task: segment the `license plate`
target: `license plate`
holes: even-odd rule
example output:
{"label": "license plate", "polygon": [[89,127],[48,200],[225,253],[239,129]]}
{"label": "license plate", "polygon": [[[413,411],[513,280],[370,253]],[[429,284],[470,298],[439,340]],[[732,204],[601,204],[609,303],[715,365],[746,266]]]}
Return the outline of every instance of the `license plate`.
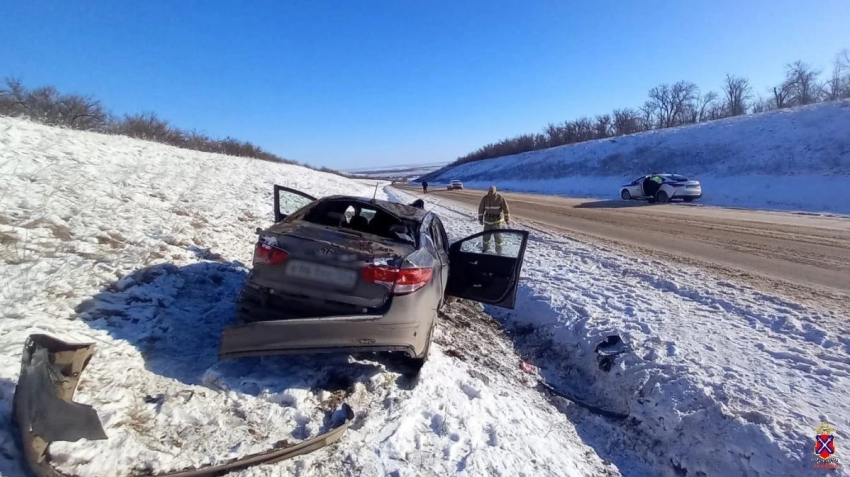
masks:
{"label": "license plate", "polygon": [[286,274],[291,277],[329,284],[340,287],[351,288],[356,284],[358,273],[352,270],[308,262],[293,260],[288,263],[286,270]]}
{"label": "license plate", "polygon": [[700,187],[701,186],[695,185],[689,185],[685,187],[688,189],[696,189]]}

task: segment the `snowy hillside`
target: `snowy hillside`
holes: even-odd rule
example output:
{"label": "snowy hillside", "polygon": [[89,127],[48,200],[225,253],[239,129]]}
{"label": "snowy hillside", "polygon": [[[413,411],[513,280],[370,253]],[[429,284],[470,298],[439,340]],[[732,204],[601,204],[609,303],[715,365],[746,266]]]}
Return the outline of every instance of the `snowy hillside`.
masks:
{"label": "snowy hillside", "polygon": [[702,181],[704,196],[701,203],[716,205],[850,213],[847,191],[850,187],[850,100],[740,117],[701,124],[588,142],[471,163],[445,169],[424,177],[432,184],[441,184],[453,179],[463,180],[467,187],[484,188],[495,182],[505,190],[546,193],[584,197],[619,198],[619,186],[641,175],[657,171],[676,172]]}
{"label": "snowy hillside", "polygon": [[[347,356],[279,357],[216,362],[220,329],[234,317],[234,300],[245,279],[258,227],[272,223],[272,184],[277,183],[319,195],[342,193],[372,196],[375,187],[300,167],[195,152],[126,138],[60,130],[0,116],[0,440],[0,475],[16,477],[24,475],[11,431],[10,410],[24,339],[33,332],[47,331],[97,342],[97,353],[82,379],[76,400],[95,405],[109,437],[107,441],[53,444],[54,463],[70,474],[125,476],[214,462],[270,448],[278,440],[300,441],[326,431],[328,416],[343,399],[357,411],[357,420],[338,445],[296,460],[233,475],[412,475],[420,471],[464,475],[605,475],[608,467],[589,445],[583,444],[570,422],[517,376],[519,357],[496,340],[487,348],[482,338],[440,327],[434,353],[416,386],[406,382],[390,361],[350,360]],[[443,355],[443,346],[464,349],[477,348],[506,362],[502,374]]]}

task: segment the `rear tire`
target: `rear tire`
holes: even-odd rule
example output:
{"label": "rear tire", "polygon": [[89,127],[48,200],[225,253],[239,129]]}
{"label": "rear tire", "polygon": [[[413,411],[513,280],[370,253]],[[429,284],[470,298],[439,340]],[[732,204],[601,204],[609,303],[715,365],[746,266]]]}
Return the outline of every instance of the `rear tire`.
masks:
{"label": "rear tire", "polygon": [[[418,373],[427,361],[428,359],[433,338],[433,332],[436,327],[437,319],[436,314],[434,321],[428,333],[428,336],[425,348],[419,356],[412,358],[408,357],[407,361],[409,366],[414,373]],[[442,300],[439,306],[438,304],[438,311],[442,306]]]}
{"label": "rear tire", "polygon": [[624,200],[630,200],[631,198],[630,192],[626,189],[623,189],[621,193],[621,199]]}
{"label": "rear tire", "polygon": [[656,201],[659,203],[663,204],[668,202],[669,201],[669,197],[667,193],[663,191],[659,191],[656,195]]}

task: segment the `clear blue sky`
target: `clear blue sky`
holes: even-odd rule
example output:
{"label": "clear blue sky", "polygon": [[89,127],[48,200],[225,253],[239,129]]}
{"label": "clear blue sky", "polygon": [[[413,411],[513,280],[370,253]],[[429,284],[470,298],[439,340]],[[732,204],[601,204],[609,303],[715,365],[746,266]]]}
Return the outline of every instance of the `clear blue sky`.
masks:
{"label": "clear blue sky", "polygon": [[0,77],[16,76],[29,85],[53,84],[63,91],[92,94],[116,113],[155,111],[180,127],[250,140],[280,156],[341,169],[452,160],[486,143],[516,134],[539,131],[548,123],[643,104],[648,89],[659,83],[687,79],[706,89],[718,89],[726,72],[749,77],[759,93],[781,79],[784,64],[800,59],[826,70],[837,52],[850,46],[850,0],[710,0],[466,1],[348,0],[328,1],[74,1],[0,1]]}

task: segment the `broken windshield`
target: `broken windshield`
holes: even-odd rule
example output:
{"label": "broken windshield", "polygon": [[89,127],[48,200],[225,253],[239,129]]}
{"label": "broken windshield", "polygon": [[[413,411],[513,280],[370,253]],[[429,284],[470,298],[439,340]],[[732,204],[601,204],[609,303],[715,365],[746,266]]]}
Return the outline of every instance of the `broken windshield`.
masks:
{"label": "broken windshield", "polygon": [[400,218],[370,203],[366,203],[355,199],[334,199],[321,201],[309,209],[292,217],[292,220],[303,220],[311,223],[338,228],[344,231],[351,231],[363,234],[371,235],[416,245],[415,239],[417,227],[416,222]]}

